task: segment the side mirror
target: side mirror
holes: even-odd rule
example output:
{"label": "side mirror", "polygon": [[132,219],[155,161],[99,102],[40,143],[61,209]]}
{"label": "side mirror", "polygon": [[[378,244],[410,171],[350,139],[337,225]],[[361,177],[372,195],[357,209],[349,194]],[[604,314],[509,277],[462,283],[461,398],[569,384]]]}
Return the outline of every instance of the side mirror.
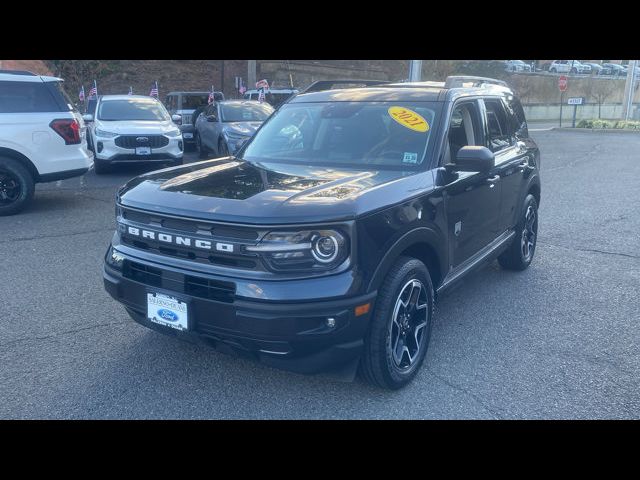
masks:
{"label": "side mirror", "polygon": [[206,120],[209,122],[217,122],[218,120],[217,116],[213,114],[206,116]]}
{"label": "side mirror", "polygon": [[84,114],[82,117],[85,122],[93,122],[93,115],[89,114]]}
{"label": "side mirror", "polygon": [[171,118],[173,122],[177,124],[177,125],[181,125],[182,123],[182,116],[177,114],[173,114]]}
{"label": "side mirror", "polygon": [[464,146],[459,150],[453,163],[450,168],[456,171],[483,172],[487,172],[495,166],[495,154],[485,146]]}

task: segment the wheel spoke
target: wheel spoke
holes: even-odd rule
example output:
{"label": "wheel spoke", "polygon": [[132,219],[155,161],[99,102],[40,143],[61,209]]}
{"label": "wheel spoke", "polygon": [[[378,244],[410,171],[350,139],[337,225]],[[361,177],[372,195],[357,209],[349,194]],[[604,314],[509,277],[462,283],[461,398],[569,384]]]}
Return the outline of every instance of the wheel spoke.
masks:
{"label": "wheel spoke", "polygon": [[394,359],[399,367],[401,366],[402,360],[406,347],[404,339],[402,335],[398,335],[395,345],[393,349]]}

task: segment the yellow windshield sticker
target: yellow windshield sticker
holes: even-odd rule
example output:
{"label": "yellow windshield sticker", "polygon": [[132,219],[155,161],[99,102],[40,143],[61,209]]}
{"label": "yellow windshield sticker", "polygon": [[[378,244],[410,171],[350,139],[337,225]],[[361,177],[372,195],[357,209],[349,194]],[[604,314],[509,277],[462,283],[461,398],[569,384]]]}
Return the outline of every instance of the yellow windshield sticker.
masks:
{"label": "yellow windshield sticker", "polygon": [[425,132],[429,130],[429,126],[426,120],[419,114],[407,108],[396,106],[388,108],[389,115],[398,123],[412,130],[419,132]]}

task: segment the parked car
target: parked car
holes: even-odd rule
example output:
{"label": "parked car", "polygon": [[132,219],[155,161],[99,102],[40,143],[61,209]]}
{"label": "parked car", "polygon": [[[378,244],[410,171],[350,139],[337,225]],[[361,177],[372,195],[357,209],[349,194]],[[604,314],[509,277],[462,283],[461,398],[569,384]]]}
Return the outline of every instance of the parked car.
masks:
{"label": "parked car", "polygon": [[[292,96],[298,93],[298,89],[269,89],[265,95],[265,101],[275,108],[278,108],[281,104],[285,102]],[[254,89],[253,90],[249,90],[244,93],[243,98],[247,100],[258,100],[259,96],[258,90]]]}
{"label": "parked car", "polygon": [[513,72],[531,72],[532,68],[531,64],[526,63],[521,60],[506,60],[505,65],[506,71]]}
{"label": "parked car", "polygon": [[87,148],[86,127],[81,115],[63,89],[61,78],[37,75],[27,71],[0,70],[0,216],[15,214],[24,209],[33,198],[36,183],[47,182],[83,175],[92,166],[93,156]]}
{"label": "parked car", "polygon": [[[180,115],[181,119],[179,127],[182,133],[185,145],[195,145],[195,140],[194,136],[195,130],[195,111],[201,112],[208,104],[210,92],[206,91],[182,91],[180,92],[171,92],[166,96],[164,104],[171,115]],[[224,100],[224,96],[223,92],[216,91],[214,94],[214,101],[220,101]]]}
{"label": "parked car", "polygon": [[578,60],[554,60],[549,67],[549,72],[554,73],[562,73],[585,74],[591,74],[591,66],[580,63]]}
{"label": "parked car", "polygon": [[539,150],[528,131],[523,109],[513,91],[500,81],[477,77],[450,77],[444,82],[391,83],[361,88],[332,89],[330,81],[318,82],[280,107],[236,155],[159,171],[136,178],[119,190],[116,200],[117,230],[105,256],[104,285],[109,294],[124,305],[132,319],[159,332],[183,338],[192,338],[279,367],[308,373],[331,369],[354,373],[357,367],[368,381],[385,388],[398,389],[416,376],[427,354],[436,297],[480,266],[496,258],[504,269],[525,270],[531,263],[536,247],[540,195]]}
{"label": "parked car", "polygon": [[206,158],[212,155],[223,156],[236,153],[245,141],[249,139],[266,119],[273,113],[274,109],[270,104],[247,100],[226,100],[209,105],[196,121],[195,132],[196,144],[200,158]]}
{"label": "parked car", "polygon": [[84,120],[91,123],[89,129],[95,157],[94,161],[96,174],[101,174],[110,171],[112,166],[120,164],[129,164],[133,162],[182,164],[184,147],[181,131],[174,122],[181,119],[179,115],[171,116],[161,102],[153,97],[133,95],[101,95],[98,100],[94,116],[89,114],[85,115]]}
{"label": "parked car", "polygon": [[602,75],[603,73],[602,72],[606,69],[601,64],[590,62],[585,62],[587,63],[583,63],[583,65],[587,65],[591,67],[591,73],[597,75]]}
{"label": "parked car", "polygon": [[603,67],[607,69],[609,71],[608,75],[617,76],[622,76],[626,75],[627,71],[627,69],[623,65],[612,63],[602,63]]}

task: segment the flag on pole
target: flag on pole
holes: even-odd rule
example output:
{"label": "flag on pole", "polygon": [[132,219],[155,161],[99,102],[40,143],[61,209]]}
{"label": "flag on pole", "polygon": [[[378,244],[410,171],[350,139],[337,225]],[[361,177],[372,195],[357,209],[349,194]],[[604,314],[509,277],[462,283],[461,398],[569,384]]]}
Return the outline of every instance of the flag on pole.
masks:
{"label": "flag on pole", "polygon": [[129,95],[133,95],[133,90],[131,85],[129,88],[128,96]]}
{"label": "flag on pole", "polygon": [[262,87],[258,89],[258,100],[261,104],[262,103],[265,101],[265,91],[264,87]]}
{"label": "flag on pole", "polygon": [[214,103],[215,99],[214,92],[214,87],[212,84],[211,89],[211,91],[208,98],[208,104],[210,104]]}
{"label": "flag on pole", "polygon": [[94,80],[94,84],[90,90],[89,95],[89,100],[97,98],[97,84],[96,80]]}
{"label": "flag on pole", "polygon": [[156,86],[152,86],[149,96],[158,98],[159,94],[158,85],[156,80],[155,85]]}
{"label": "flag on pole", "polygon": [[79,98],[80,102],[84,103],[85,101],[85,92],[83,84],[79,92]]}

